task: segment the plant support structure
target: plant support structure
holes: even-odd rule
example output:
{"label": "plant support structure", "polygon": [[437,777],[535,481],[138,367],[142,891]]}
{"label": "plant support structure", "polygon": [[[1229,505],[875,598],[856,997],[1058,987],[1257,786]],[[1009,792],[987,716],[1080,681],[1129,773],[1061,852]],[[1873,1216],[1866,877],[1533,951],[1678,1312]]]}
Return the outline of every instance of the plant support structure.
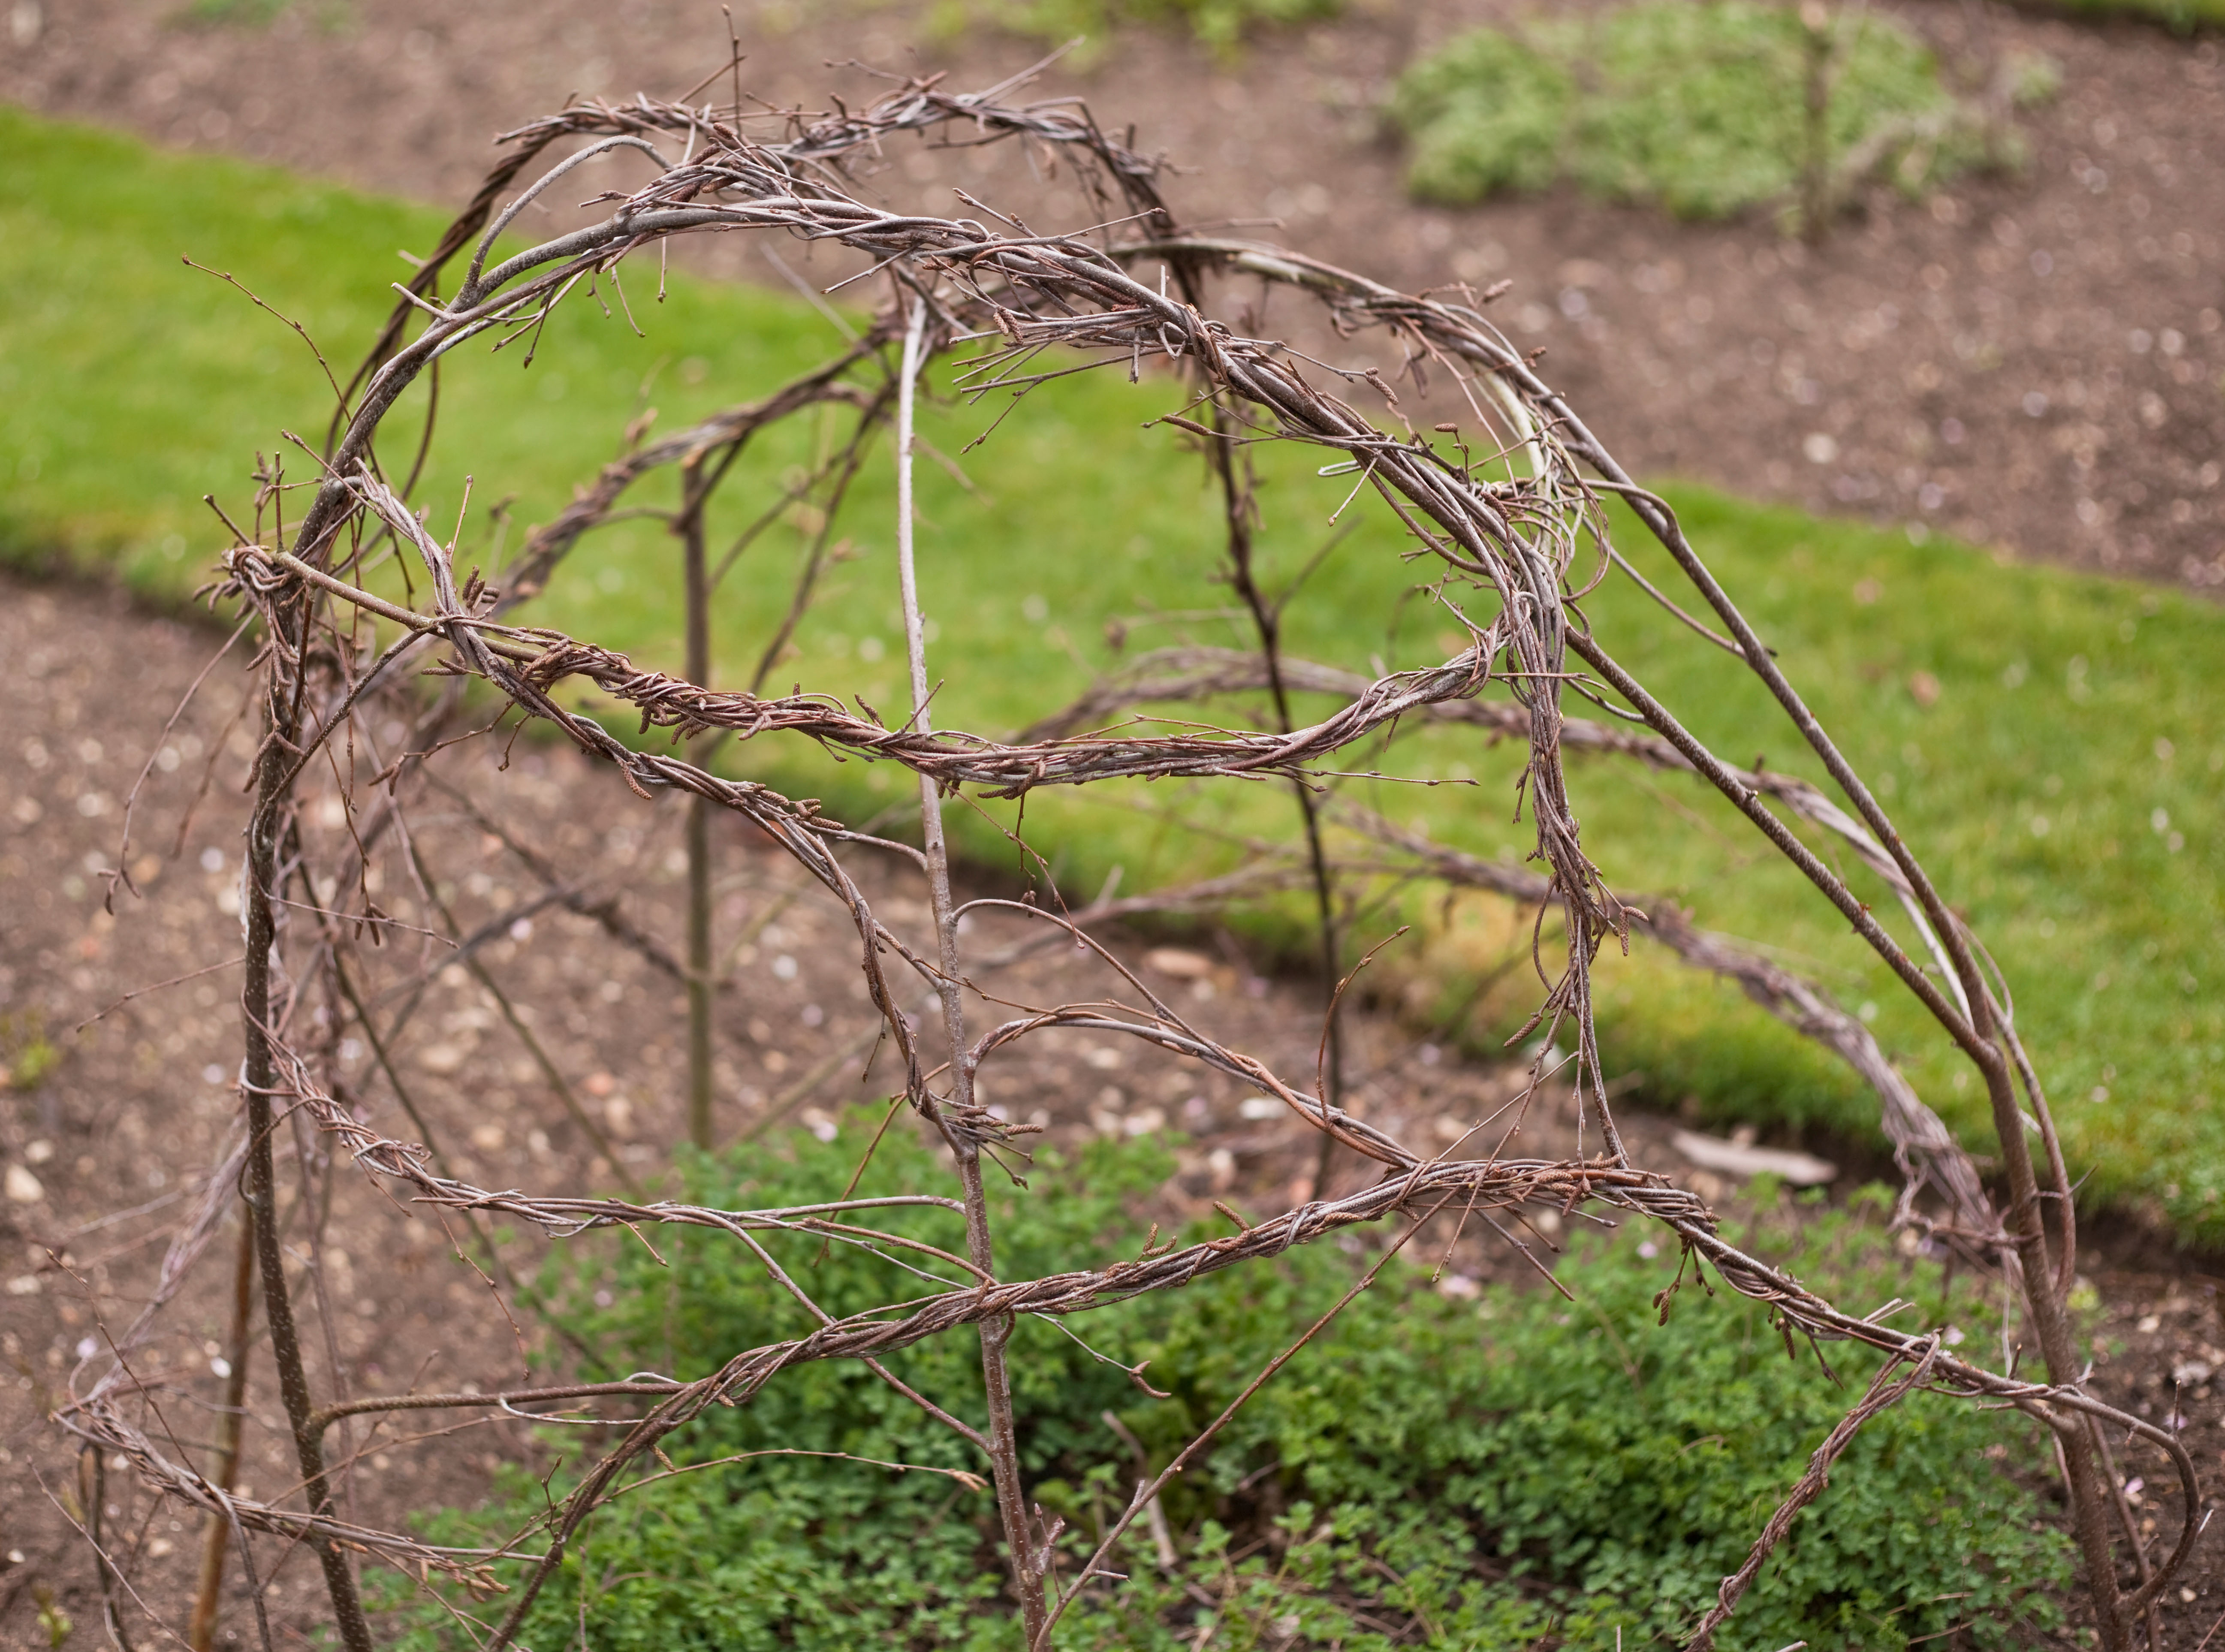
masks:
{"label": "plant support structure", "polygon": [[[1704,1646],[1861,1421],[1917,1388],[2019,1408],[2053,1431],[2102,1643],[2114,1650],[2177,1574],[2199,1531],[2194,1466],[2170,1432],[2086,1392],[2067,1305],[2076,1213],[2044,1097],[2006,1010],[2006,987],[1908,845],[1663,502],[1632,481],[1465,291],[1409,294],[1283,248],[1187,230],[1160,196],[1157,167],[1068,101],[1011,104],[1009,84],[971,97],[904,81],[865,111],[817,117],[725,104],[581,102],[507,136],[508,155],[405,296],[347,389],[297,519],[275,476],[223,556],[220,594],[255,616],[263,741],[247,826],[243,1169],[269,1342],[298,1459],[295,1495],[254,1499],[149,1420],[150,1395],[129,1358],[219,1229],[233,1182],[213,1178],[168,1258],[162,1289],[57,1415],[163,1494],[224,1520],[251,1568],[257,1535],[307,1544],[349,1652],[371,1645],[355,1568],[364,1558],[496,1590],[498,1563],[521,1568],[478,1630],[500,1652],[626,1473],[713,1405],[741,1405],[802,1362],[855,1359],[976,1450],[994,1491],[1011,1606],[1032,1649],[1083,1591],[1118,1588],[1101,1554],[1062,1583],[1014,1447],[1010,1331],[1019,1315],[1055,1319],[1381,1223],[1401,1237],[1438,1212],[1585,1204],[1653,1221],[1734,1290],[1769,1304],[1789,1337],[1857,1343],[1889,1364],[1693,1634]],[[865,997],[879,1017],[893,1099],[947,1148],[964,1255],[935,1252],[947,1287],[882,1310],[837,1317],[755,1237],[807,1233],[903,1255],[915,1243],[873,1228],[870,1193],[807,1209],[706,1208],[641,1194],[493,1188],[453,1175],[423,1142],[394,1137],[339,1093],[330,1037],[368,1013],[337,967],[371,921],[365,868],[375,856],[415,853],[409,810],[443,743],[489,698],[570,741],[642,798],[746,820],[846,915]],[[1280,869],[1313,894],[1334,947],[1333,874],[1497,889],[1559,915],[1534,1022],[1600,1151],[1566,1161],[1418,1151],[1345,1106],[1326,1072],[1315,1082],[1273,1072],[1125,969],[1089,933],[1115,908],[1178,908],[1181,889],[1067,915],[1004,904],[1062,944],[1082,947],[1104,972],[1106,995],[988,1019],[962,932],[941,813],[951,800],[1181,776],[1229,788],[1248,780],[1297,788],[1308,841]],[[1267,689],[1278,709],[1265,730],[1191,720],[1100,725],[1121,686],[1009,739],[938,725],[911,496],[921,386],[936,363],[961,396],[1024,398],[1072,361],[1181,387],[1180,408],[1152,421],[1194,440],[1225,478],[1252,444],[1309,447],[1356,501],[1390,513],[1468,635],[1435,668],[1371,676],[1283,655],[1271,623],[1258,655],[1157,660],[1126,704]],[[2019,1293],[2044,1372],[2026,1377],[1854,1314],[1722,1237],[1692,1193],[1633,1161],[1613,1113],[1597,1040],[1592,969],[1601,948],[1648,934],[1751,994],[1844,1057],[1879,1088],[1886,1130],[1912,1179],[1901,1216],[1999,1267]],[[278,1222],[274,1128],[288,1115],[395,1196],[556,1241],[599,1228],[702,1230],[751,1253],[816,1327],[687,1382],[643,1373],[623,1382],[362,1397],[313,1395]],[[377,442],[403,393],[447,353],[480,336],[523,338],[582,287],[688,235],[750,235],[824,247],[880,284],[871,326],[827,364],[655,444],[631,442],[502,573],[498,590],[439,539],[381,463]],[[1020,1280],[1000,1276],[982,1186],[1029,1132],[981,1101],[976,1075],[998,1053],[1054,1029],[1137,1041],[1276,1101],[1373,1175],[1236,1233]],[[1612,889],[1586,848],[1569,757],[1613,756],[1701,778],[1803,874],[1964,1052],[1990,1098],[2009,1202],[1997,1212],[1962,1150],[1828,994],[1682,915]],[[826,502],[829,518],[878,428],[893,434],[900,594],[911,704],[902,722],[801,688],[768,694],[769,672],[831,554],[822,533],[751,687],[710,681],[707,610],[722,569],[703,538],[705,507],[726,472],[718,455],[807,409],[855,415],[850,443],[797,484]],[[326,1433],[348,1418],[405,1409],[491,1413],[563,1401],[606,1424],[574,1489],[498,1551],[447,1548],[358,1521],[332,1492]],[[1603,580],[1634,575],[1614,547],[1602,500],[1625,500],[1692,589],[1704,620],[1647,591],[1752,673],[1844,801],[1709,751],[1593,624],[1582,599]],[[1394,824],[1324,801],[1336,756],[1407,722],[1467,730],[1525,751],[1534,869],[1493,869],[1436,849]],[[654,671],[518,608],[633,486],[660,468],[681,477],[689,647],[683,676]],[[981,218],[882,205],[856,176],[906,133],[946,143],[1016,142],[1058,156],[1088,194],[1090,231],[1046,234],[971,201]],[[716,770],[717,744],[807,740],[849,759],[912,771],[920,844],[896,844]],[[1383,342],[1456,390],[1459,421],[1419,430],[1383,376],[1251,336],[1216,313],[1219,285],[1236,278],[1317,305],[1335,337]],[[2186,1511],[2183,1532],[2129,1589],[2113,1535],[2101,1430],[2141,1440],[2176,1469]],[[650,174],[595,218],[495,262],[498,231],[558,177],[590,161]],[[975,1421],[909,1390],[880,1357],[928,1337],[968,1330],[979,1342],[986,1414]],[[709,1141],[707,846],[684,965],[691,1005],[690,1118]],[[890,857],[923,884],[931,934],[878,915],[851,870],[855,856]],[[311,866],[301,814],[312,785],[331,784],[351,826],[339,862]],[[1799,828],[1848,846],[1908,921],[1906,944]],[[577,690],[638,718],[638,739],[579,709]],[[1311,724],[1291,712],[1286,689],[1337,697]],[[1121,1526],[1138,1517],[1186,1453],[1140,1486]],[[578,144],[496,213],[536,157]],[[437,297],[442,269],[471,253],[451,297]],[[605,911],[612,942],[656,949]],[[432,671],[441,692],[412,699],[405,678]],[[1944,1218],[1916,1203],[1916,1181],[1943,1194]],[[1244,518],[1243,488],[1228,482],[1227,515]],[[385,731],[394,706],[409,713],[404,739]]]}

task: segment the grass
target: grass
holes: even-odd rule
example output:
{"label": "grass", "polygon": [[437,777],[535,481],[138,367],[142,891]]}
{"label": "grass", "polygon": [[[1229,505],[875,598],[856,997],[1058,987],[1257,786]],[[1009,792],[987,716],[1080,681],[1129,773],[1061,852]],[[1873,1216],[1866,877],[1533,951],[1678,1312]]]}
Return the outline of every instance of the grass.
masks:
{"label": "grass", "polygon": [[[1405,72],[1393,89],[1390,112],[1413,142],[1408,186],[1422,199],[1466,205],[1502,191],[1538,191],[1565,177],[1601,199],[1657,202],[1682,218],[1717,218],[1794,195],[1807,149],[1805,97],[1815,57],[1810,35],[1795,7],[1739,0],[1646,0],[1592,16],[1544,19],[1508,29],[1483,28],[1461,34]],[[1839,20],[1829,72],[1824,154],[1831,174],[1857,165],[1914,193],[1992,158],[1982,123],[1944,83],[1930,52],[1908,28],[1885,16],[1864,14]]]}
{"label": "grass", "polygon": [[[1638,1222],[1577,1240],[1555,1267],[1568,1299],[1538,1287],[1435,1288],[1442,1235],[1417,1241],[1258,1395],[1162,1499],[1175,1565],[1163,1574],[1140,1531],[1113,1569],[1128,1575],[1061,1624],[1066,1652],[1171,1652],[1194,1646],[1386,1652],[1398,1645],[1471,1651],[1677,1645],[1812,1451],[1876,1368],[1875,1355],[1832,1345],[1842,1389],[1775,1333],[1761,1305],[1686,1282],[1664,1314],[1658,1294],[1681,1272],[1676,1246]],[[658,1481],[596,1516],[521,1632],[527,1644],[637,1648],[1017,1647],[1000,1592],[992,1501],[931,1472],[980,1466],[969,1450],[854,1364],[788,1370],[743,1408],[711,1411],[666,1446],[675,1464],[707,1467]],[[1722,1636],[1724,1652],[1905,1648],[1968,1628],[1956,1644],[2030,1645],[2058,1623],[2070,1548],[2020,1474],[2042,1461],[2035,1429],[2003,1414],[1924,1393],[1868,1424]],[[1135,1465],[1108,1413],[1162,1465],[1361,1274],[1387,1236],[1363,1231],[1074,1318],[1073,1336],[1024,1319],[1011,1345],[1017,1434],[1030,1501],[1063,1521],[1058,1571],[1071,1579],[1134,1484]],[[804,1315],[726,1236],[674,1232],[659,1259],[598,1235],[553,1254],[542,1289],[593,1377],[650,1368],[693,1379],[745,1348],[800,1334]],[[1163,1145],[1095,1143],[1073,1160],[1045,1153],[1025,1192],[998,1178],[992,1198],[1001,1273],[1021,1278],[1134,1250],[1144,1207],[1175,1164]],[[1841,1212],[1784,1209],[1733,1236],[1852,1305],[1908,1297],[1926,1326],[1957,1320],[1974,1347],[1987,1343],[1983,1294],[1966,1281],[1951,1308],[1940,1267],[1898,1256],[1880,1220],[1891,1198],[1876,1189]],[[800,1130],[725,1162],[692,1162],[690,1197],[727,1209],[795,1206],[840,1195],[881,1121],[862,1110],[827,1144]],[[837,1317],[933,1290],[847,1247],[819,1257],[811,1237],[768,1241]],[[960,1416],[981,1413],[974,1339],[959,1332],[890,1356],[900,1378]],[[434,1541],[471,1543],[520,1529],[547,1507],[541,1481],[517,1467],[485,1508],[434,1516]],[[921,1131],[898,1127],[876,1153],[863,1191],[874,1196],[944,1187],[948,1173]],[[445,1611],[384,1579],[409,1652],[466,1644]],[[955,1219],[941,1212],[877,1212],[913,1238],[954,1244]],[[716,1459],[771,1449],[841,1453],[930,1470],[898,1475],[863,1463],[762,1456],[724,1467]],[[556,1493],[578,1472],[577,1432],[550,1431]],[[1111,1363],[1147,1363],[1152,1398]]]}
{"label": "grass", "polygon": [[2199,29],[2225,27],[2225,0],[2024,0],[2032,9],[2067,13],[2076,17],[2108,19],[2126,18],[2160,22],[2179,34],[2191,34]]}
{"label": "grass", "polygon": [[[1233,56],[1247,39],[1265,29],[1334,18],[1342,10],[1342,0],[935,0],[925,9],[924,30],[929,37],[948,39],[986,26],[1055,45],[1081,37],[1081,56],[1085,62],[1100,57],[1115,30],[1132,25],[1184,28],[1200,44],[1225,57]],[[180,16],[196,25],[248,28],[265,28],[290,8],[296,0],[188,0]],[[317,20],[326,27],[340,27],[349,20],[348,0],[320,0]],[[759,26],[775,29],[792,27],[802,14],[793,4],[769,8]],[[863,0],[852,11],[877,9],[886,0]]]}
{"label": "grass", "polygon": [[[2225,862],[2225,719],[2215,693],[2225,615],[2172,592],[2002,562],[1976,549],[1750,504],[1689,485],[1668,490],[1696,541],[2010,973],[2019,1016],[2093,1199],[2148,1212],[2195,1238],[2225,1241],[2225,1011],[2215,930]],[[434,215],[235,162],[155,154],[129,140],[0,110],[0,269],[16,297],[0,327],[0,554],[118,575],[148,595],[175,601],[201,579],[224,537],[198,497],[246,498],[250,454],[321,430],[327,400],[317,367],[291,333],[178,256],[233,271],[345,358],[384,314],[396,250],[430,244]],[[1176,402],[1171,384],[1093,375],[1050,386],[965,462],[973,491],[922,465],[921,559],[945,725],[1004,733],[1059,703],[1116,657],[1108,621],[1134,649],[1182,639],[1240,646],[1245,627],[1223,617],[1213,495],[1171,431],[1138,427]],[[675,277],[663,306],[630,288],[646,340],[584,302],[560,313],[529,370],[512,354],[453,358],[442,382],[443,431],[423,496],[436,523],[453,521],[466,471],[479,478],[466,543],[487,556],[498,497],[518,525],[548,519],[648,396],[662,427],[765,389],[833,348],[833,330],[793,300]],[[1766,941],[1867,1013],[1926,1096],[1975,1143],[1987,1136],[1981,1101],[1949,1049],[1807,888],[1695,786],[1585,763],[1572,777],[1588,845],[1620,888],[1671,891],[1708,926]],[[1870,1136],[1871,1104],[1842,1070],[1721,987],[1640,953],[1601,965],[1607,1060],[1667,1104],[1694,1095],[1710,1117],[1809,1123]],[[1230,864],[1229,832],[1289,833],[1289,799],[1277,787],[1137,786],[1030,799],[1025,823],[1071,894],[1085,898],[1117,866],[1128,889]],[[777,678],[903,705],[885,455],[862,477],[846,528],[852,548]],[[1452,627],[1416,599],[1396,535],[1371,518],[1314,571],[1288,611],[1293,651],[1357,669],[1442,659]],[[1588,604],[1598,630],[1721,753],[1816,775],[1757,686],[1615,582]],[[1487,1044],[1521,1019],[1523,928],[1488,902],[1411,902],[1423,927],[1378,965],[1383,984]],[[680,659],[675,547],[656,524],[635,520],[593,537],[535,613],[670,668]],[[1401,738],[1397,769],[1446,782],[1435,792],[1355,782],[1355,794],[1476,853],[1513,851],[1513,756],[1425,731]],[[801,514],[746,554],[720,592],[716,640],[728,682],[744,674],[786,598],[808,521]],[[1263,453],[1267,585],[1287,583],[1322,546],[1341,488],[1271,449]],[[734,759],[740,769],[861,819],[907,795],[892,771],[759,744]],[[840,430],[834,423],[784,432],[746,460],[713,535]],[[1010,807],[970,805],[953,813],[960,844],[984,864],[1017,868]],[[941,406],[924,428],[941,452],[956,454],[998,411]],[[1627,531],[1620,541],[1657,581],[1674,573]]]}
{"label": "grass", "polygon": [[[117,572],[146,594],[183,592],[206,575],[207,547],[222,536],[201,496],[240,502],[256,453],[283,450],[282,427],[319,440],[332,403],[314,356],[289,331],[216,278],[184,266],[183,257],[238,277],[327,346],[344,375],[394,301],[388,282],[409,273],[398,250],[428,250],[444,221],[437,213],[230,161],[160,155],[130,140],[0,109],[0,144],[12,158],[0,185],[0,262],[18,293],[0,332],[0,542],[16,560],[54,558],[84,571]],[[514,380],[482,371],[448,375],[442,391],[448,430],[472,430],[482,475],[523,478],[529,499],[545,503],[610,455],[612,410],[622,418],[651,372],[669,417],[685,418],[718,404],[717,384],[749,372],[791,373],[818,358],[823,343],[796,326],[799,306],[688,283],[662,312],[667,337],[693,339],[684,359],[656,345],[612,350],[586,313],[563,319],[520,400]]]}
{"label": "grass", "polygon": [[1102,52],[1112,30],[1125,24],[1185,27],[1199,43],[1224,56],[1234,53],[1246,39],[1263,30],[1333,18],[1342,9],[1342,0],[940,0],[928,12],[929,31],[951,36],[986,24],[1048,42],[1059,43],[1081,36],[1087,57]]}

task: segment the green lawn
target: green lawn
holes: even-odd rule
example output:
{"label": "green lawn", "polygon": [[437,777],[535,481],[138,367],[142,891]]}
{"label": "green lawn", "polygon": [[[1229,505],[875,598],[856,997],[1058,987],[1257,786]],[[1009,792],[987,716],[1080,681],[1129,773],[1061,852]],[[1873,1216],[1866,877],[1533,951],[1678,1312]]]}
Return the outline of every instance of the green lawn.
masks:
{"label": "green lawn", "polygon": [[2081,18],[2133,18],[2161,22],[2182,35],[2225,26],[2225,0],[2054,0],[2054,3],[2031,3],[2031,9],[2064,12]]}
{"label": "green lawn", "polygon": [[[2225,725],[2213,687],[2225,655],[2225,614],[2168,592],[1997,562],[1981,552],[1671,487],[1691,532],[2009,972],[2023,1026],[2094,1197],[2164,1212],[2186,1233],[2225,1238],[2225,1049],[2218,924]],[[200,579],[224,538],[198,497],[244,505],[253,453],[321,433],[328,402],[314,363],[291,333],[179,256],[229,271],[314,331],[344,371],[388,306],[387,283],[438,235],[438,215],[230,161],[157,155],[129,140],[0,110],[0,265],[14,301],[0,313],[0,544],[16,560],[56,558],[173,599]],[[1216,568],[1215,500],[1174,431],[1138,427],[1176,402],[1168,380],[1094,375],[1052,385],[964,462],[977,492],[921,465],[922,585],[938,636],[938,723],[1001,734],[1053,706],[1115,659],[1106,622],[1125,620],[1130,650],[1182,639],[1240,644]],[[478,478],[467,544],[485,545],[490,503],[510,494],[517,524],[545,520],[610,453],[643,391],[665,431],[720,402],[756,396],[838,344],[832,326],[788,297],[675,278],[662,307],[646,269],[627,288],[645,340],[576,295],[523,372],[515,351],[452,357],[442,382],[443,432],[422,495],[436,523],[453,522],[465,474]],[[1588,845],[1622,888],[1677,892],[1707,926],[1767,941],[1876,1018],[1925,1095],[1980,1144],[1983,1110],[1946,1049],[1814,894],[1697,787],[1588,762],[1573,775]],[[1870,1104],[1839,1069],[1724,991],[1640,953],[1602,963],[1607,1058],[1664,1102],[1696,1093],[1713,1113],[1864,1127]],[[1227,831],[1288,832],[1290,801],[1280,787],[1142,787],[1030,801],[1026,826],[1079,899],[1119,865],[1127,889],[1227,863]],[[885,449],[861,478],[844,529],[855,545],[776,680],[854,693],[900,716],[903,685]],[[1293,650],[1353,669],[1441,660],[1448,624],[1402,596],[1420,570],[1397,559],[1398,536],[1371,517],[1314,573],[1289,611]],[[1727,756],[1810,772],[1759,687],[1618,584],[1588,604],[1601,634]],[[654,522],[630,522],[593,537],[533,616],[675,665],[674,546]],[[1509,822],[1514,759],[1434,731],[1355,764],[1477,783],[1426,791],[1367,782],[1366,800],[1485,854],[1521,839]],[[1483,906],[1412,901],[1424,933],[1385,954],[1385,976],[1448,1005],[1506,953],[1507,924]],[[727,681],[744,676],[787,597],[803,532],[791,522],[747,554],[720,592],[717,635]],[[1269,453],[1263,494],[1271,588],[1319,550],[1344,486]],[[815,748],[751,747],[736,764],[856,818],[908,794],[887,769],[834,764]],[[745,462],[713,529],[730,530],[838,424],[783,432]],[[998,408],[938,407],[925,433],[955,454]],[[1013,864],[997,808],[964,816],[963,842],[982,859]],[[1475,1035],[1520,1017],[1505,989],[1486,997]],[[1621,541],[1658,581],[1674,573],[1631,532]],[[1910,688],[1919,671],[1939,684],[1927,706]]]}

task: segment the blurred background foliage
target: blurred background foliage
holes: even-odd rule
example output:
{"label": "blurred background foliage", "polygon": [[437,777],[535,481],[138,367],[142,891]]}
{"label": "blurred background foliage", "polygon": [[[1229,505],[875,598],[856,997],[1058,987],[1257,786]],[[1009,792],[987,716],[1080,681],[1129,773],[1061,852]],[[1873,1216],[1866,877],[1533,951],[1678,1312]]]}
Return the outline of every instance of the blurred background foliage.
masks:
{"label": "blurred background foliage", "polygon": [[[1465,32],[1412,66],[1396,84],[1389,114],[1412,142],[1408,185],[1419,199],[1467,206],[1500,191],[1538,191],[1565,179],[1601,199],[1655,202],[1681,218],[1713,218],[1795,198],[1810,168],[1820,172],[1835,198],[1876,177],[1913,197],[1978,166],[2014,164],[2022,146],[1987,98],[1954,88],[1922,40],[1891,15],[1858,7],[1791,6],[1745,0],[1645,0],[1640,3]],[[2027,54],[1997,66],[2001,103],[2016,107],[2049,94],[2057,79],[2054,66]]]}

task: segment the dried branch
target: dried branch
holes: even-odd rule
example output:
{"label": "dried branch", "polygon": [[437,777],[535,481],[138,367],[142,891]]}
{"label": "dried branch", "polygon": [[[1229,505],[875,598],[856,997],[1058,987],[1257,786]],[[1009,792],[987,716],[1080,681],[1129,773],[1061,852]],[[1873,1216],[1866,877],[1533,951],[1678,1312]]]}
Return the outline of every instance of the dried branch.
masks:
{"label": "dried branch", "polygon": [[1923,1384],[1937,1356],[1939,1343],[1936,1337],[1926,1340],[1911,1370],[1896,1377],[1899,1359],[1888,1360],[1872,1382],[1862,1400],[1836,1425],[1813,1454],[1805,1474],[1765,1524],[1740,1571],[1721,1581],[1716,1604],[1703,1617],[1687,1643],[1688,1652],[1710,1652],[1715,1634],[1758,1575],[1769,1554],[1788,1533],[1797,1516],[1828,1485],[1830,1470],[1864,1423]]}

